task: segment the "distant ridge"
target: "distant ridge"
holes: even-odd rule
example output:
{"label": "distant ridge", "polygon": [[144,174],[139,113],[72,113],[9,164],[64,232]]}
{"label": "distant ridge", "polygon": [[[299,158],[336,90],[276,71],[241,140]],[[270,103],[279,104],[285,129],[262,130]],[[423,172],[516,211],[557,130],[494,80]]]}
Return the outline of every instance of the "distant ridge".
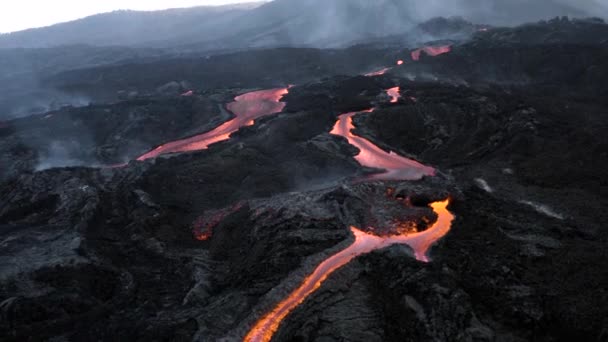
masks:
{"label": "distant ridge", "polygon": [[593,16],[608,17],[608,7],[592,0],[572,2],[560,0],[427,0],[276,0],[269,2],[261,2],[213,7],[198,7],[147,12],[129,11],[119,11],[96,15],[78,20],[41,28],[0,35],[0,48],[20,48],[51,47],[78,44],[86,44],[96,46],[124,46],[157,48],[195,46],[200,50],[216,50],[238,48],[285,46],[338,47],[352,42],[403,33],[422,21],[439,16],[459,16],[474,23],[496,25],[514,25],[559,16]]}

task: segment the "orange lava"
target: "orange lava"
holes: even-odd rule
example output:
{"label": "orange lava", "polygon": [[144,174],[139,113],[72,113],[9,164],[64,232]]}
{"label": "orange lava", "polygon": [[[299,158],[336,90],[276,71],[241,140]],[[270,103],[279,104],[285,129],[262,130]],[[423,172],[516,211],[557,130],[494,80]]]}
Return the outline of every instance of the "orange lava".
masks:
{"label": "orange lava", "polygon": [[414,61],[419,61],[421,56],[422,51],[424,51],[427,55],[432,56],[436,56],[447,53],[451,52],[452,49],[450,45],[447,45],[443,46],[429,46],[421,48],[416,50],[411,53],[411,56]]}
{"label": "orange lava", "polygon": [[398,101],[401,97],[400,91],[400,87],[395,87],[391,88],[386,91],[387,93],[391,98],[390,102],[393,103],[397,103]]}
{"label": "orange lava", "polygon": [[364,74],[364,76],[370,77],[383,75],[392,68],[383,68],[383,69],[376,71]]}
{"label": "orange lava", "polygon": [[292,292],[270,312],[257,322],[244,339],[245,342],[269,342],[285,317],[321,286],[324,281],[335,271],[345,265],[358,256],[396,244],[404,244],[410,246],[414,251],[416,259],[423,262],[429,262],[427,254],[430,247],[449,232],[454,217],[447,209],[450,200],[432,203],[431,206],[438,217],[437,221],[428,229],[423,232],[385,237],[373,235],[351,227],[355,240],[349,247],[333,255],[324,261],[308,276],[304,280],[300,286]]}
{"label": "orange lava", "polygon": [[403,65],[404,63],[404,61],[402,60],[398,60],[397,63],[397,65]]}
{"label": "orange lava", "polygon": [[181,96],[188,97],[193,95],[195,93],[191,90],[190,90],[182,94],[181,95]]}
{"label": "orange lava", "polygon": [[[371,180],[418,180],[425,176],[431,176],[435,175],[435,171],[433,167],[426,166],[418,162],[401,156],[393,152],[386,152],[368,140],[351,133],[354,128],[352,118],[357,112],[352,112],[340,115],[333,129],[330,133],[336,135],[342,136],[346,138],[350,144],[358,148],[361,152],[354,158],[363,166],[373,168],[384,169],[385,172],[372,175],[367,178]],[[371,112],[374,110],[369,110],[366,112]]]}
{"label": "orange lava", "polygon": [[202,150],[206,149],[212,144],[229,139],[230,135],[244,126],[252,125],[255,120],[261,117],[281,112],[284,108],[286,104],[279,100],[288,93],[288,88],[275,88],[277,89],[264,90],[247,93],[236,97],[234,102],[228,104],[227,109],[236,115],[236,117],[224,123],[211,131],[188,138],[167,143],[160,146],[136,159],[142,161],[152,158],[155,158],[163,154]]}

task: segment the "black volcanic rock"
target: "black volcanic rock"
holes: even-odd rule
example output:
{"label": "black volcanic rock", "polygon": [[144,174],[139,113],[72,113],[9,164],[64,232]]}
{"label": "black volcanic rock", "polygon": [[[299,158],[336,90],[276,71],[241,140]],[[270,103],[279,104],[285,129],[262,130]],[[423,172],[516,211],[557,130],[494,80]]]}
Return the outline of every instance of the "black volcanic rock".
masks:
{"label": "black volcanic rock", "polygon": [[[197,70],[180,59],[156,63],[175,67],[154,75],[147,64],[131,70],[120,66],[77,72],[65,83],[83,81],[110,92],[139,90],[136,98],[111,104],[64,109],[49,114],[0,123],[0,160],[5,181],[0,183],[0,332],[6,341],[43,340],[241,340],[256,322],[296,287],[327,257],[346,248],[354,240],[349,226],[390,234],[396,219],[417,223],[416,229],[425,230],[435,219],[428,202],[452,198],[448,209],[456,216],[448,234],[431,247],[429,264],[417,261],[407,246],[394,246],[360,256],[339,269],[282,321],[272,341],[335,341],[346,340],[393,341],[550,341],[569,340],[602,341],[607,336],[608,294],[606,211],[606,111],[603,44],[593,37],[578,45],[569,41],[580,28],[601,23],[560,23],[484,32],[470,43],[456,44],[452,52],[436,57],[425,56],[377,77],[334,75],[336,70],[352,74],[368,73],[371,66],[393,65],[397,58],[406,59],[410,49],[328,50],[279,49],[256,52],[269,63],[243,65],[248,52],[236,53],[221,61],[228,72],[215,71],[217,89],[197,89],[190,97],[158,96],[154,88],[172,80],[189,80],[173,70]],[[220,107],[259,82],[259,88],[301,78],[289,91],[283,112],[264,117],[204,151],[168,155],[118,168],[64,167],[33,172],[32,168],[51,140],[74,141],[74,153],[89,156],[105,151],[108,162],[125,151],[130,157],[155,146],[220,124],[227,118]],[[364,181],[364,176],[377,170],[364,169],[352,158],[359,152],[343,138],[329,134],[340,113],[376,108],[374,112],[354,116],[355,133],[382,148],[436,167],[436,175],[417,181]],[[412,81],[407,77],[417,72],[434,72],[438,81]],[[391,104],[385,90],[399,85],[400,100]],[[341,69],[335,66],[350,52],[355,63]],[[568,30],[555,42],[545,37],[552,30]],[[495,70],[511,82],[472,70]],[[525,42],[509,42],[509,33],[532,38]],[[94,80],[101,74],[107,75],[107,83]],[[573,73],[590,68],[584,77]],[[524,74],[526,82],[512,81]],[[91,134],[77,135],[86,128]]]}
{"label": "black volcanic rock", "polygon": [[7,166],[0,171],[0,180],[14,177],[20,173],[60,166],[88,165],[97,166],[110,166],[134,159],[155,147],[166,142],[202,133],[211,129],[230,118],[232,114],[224,110],[222,102],[227,102],[232,98],[232,94],[220,94],[215,95],[223,100],[218,102],[205,97],[195,96],[189,97],[143,98],[110,105],[94,105],[77,108],[67,108],[41,115],[11,121],[9,126],[1,129],[5,132],[1,138],[0,155]]}

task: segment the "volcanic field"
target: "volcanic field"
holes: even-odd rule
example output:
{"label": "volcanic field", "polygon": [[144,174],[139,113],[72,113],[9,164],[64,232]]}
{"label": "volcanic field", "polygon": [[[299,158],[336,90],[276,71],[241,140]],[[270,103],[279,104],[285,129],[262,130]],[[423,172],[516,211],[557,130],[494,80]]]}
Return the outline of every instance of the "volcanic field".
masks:
{"label": "volcanic field", "polygon": [[81,69],[58,74],[47,83],[65,92],[85,93],[94,103],[0,122],[0,340],[11,341],[324,341],[607,341],[608,333],[608,232],[604,227],[608,195],[608,25],[598,20],[561,19],[510,28],[480,27],[470,38],[432,41],[414,47],[383,41],[339,50],[284,48],[224,53],[201,59],[187,57]]}

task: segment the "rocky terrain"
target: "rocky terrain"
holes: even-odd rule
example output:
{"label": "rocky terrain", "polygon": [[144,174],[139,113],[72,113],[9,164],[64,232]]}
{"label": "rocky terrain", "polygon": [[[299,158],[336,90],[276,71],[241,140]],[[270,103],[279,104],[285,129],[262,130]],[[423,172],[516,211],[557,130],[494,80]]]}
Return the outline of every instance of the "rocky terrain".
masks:
{"label": "rocky terrain", "polygon": [[[0,341],[168,340],[242,341],[260,319],[294,291],[322,262],[356,242],[351,226],[381,237],[429,233],[441,216],[431,205],[449,198],[448,211],[455,216],[446,235],[434,240],[426,263],[409,244],[397,244],[358,256],[333,272],[283,319],[272,335],[272,341],[604,341],[608,340],[608,233],[603,225],[607,200],[608,68],[607,25],[596,20],[573,21],[561,19],[508,29],[483,28],[470,39],[429,42],[432,46],[450,46],[449,52],[432,57],[423,51],[418,61],[412,59],[413,46],[359,46],[344,50],[274,49],[215,56],[205,59],[172,59],[69,71],[48,81],[67,91],[75,89],[100,98],[97,103],[77,108],[66,107],[39,115],[0,122]],[[238,115],[226,107],[237,95],[278,87],[289,88],[280,101],[286,104],[280,113],[266,115],[206,149],[163,155],[140,162],[135,159],[164,144],[212,130]],[[381,170],[364,166],[355,158],[362,152],[332,130],[341,114],[353,112],[353,133],[378,147],[432,167],[435,175],[415,180],[372,180]],[[375,76],[362,76],[385,67],[391,68]],[[398,86],[396,98],[386,92]]]}

